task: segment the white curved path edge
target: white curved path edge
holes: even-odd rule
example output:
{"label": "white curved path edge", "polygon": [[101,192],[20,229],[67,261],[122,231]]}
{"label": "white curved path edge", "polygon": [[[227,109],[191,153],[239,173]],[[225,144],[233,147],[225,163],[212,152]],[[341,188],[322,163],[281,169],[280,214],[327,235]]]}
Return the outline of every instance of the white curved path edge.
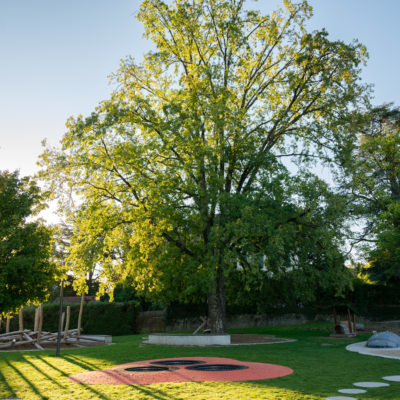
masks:
{"label": "white curved path edge", "polygon": [[[366,345],[366,341],[362,342],[360,342],[351,344],[346,347],[346,350],[354,352],[359,352],[357,353],[368,355],[380,357],[394,359],[399,359],[400,361],[400,356],[398,356],[391,354],[393,350],[397,350],[399,349],[385,348],[368,348]],[[377,354],[376,351],[380,351],[380,354]]]}

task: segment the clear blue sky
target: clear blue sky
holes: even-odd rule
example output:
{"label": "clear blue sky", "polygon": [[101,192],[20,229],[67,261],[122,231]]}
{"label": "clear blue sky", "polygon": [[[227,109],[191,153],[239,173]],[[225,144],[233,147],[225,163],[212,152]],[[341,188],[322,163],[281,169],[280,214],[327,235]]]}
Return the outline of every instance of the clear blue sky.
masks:
{"label": "clear blue sky", "polygon": [[[70,115],[89,114],[98,102],[107,98],[112,88],[108,84],[107,76],[118,68],[119,60],[129,54],[138,59],[151,46],[142,39],[143,28],[134,17],[139,5],[139,0],[0,0],[0,170],[12,170],[19,169],[22,175],[31,175],[37,170],[36,162],[41,150],[41,141],[46,138],[55,146],[65,131],[65,121]],[[392,101],[399,106],[400,80],[399,76],[400,54],[400,0],[309,0],[314,9],[314,16],[309,25],[310,29],[326,28],[332,39],[341,39],[348,42],[355,38],[367,46],[370,56],[368,65],[363,72],[363,80],[375,85],[375,104]],[[279,0],[259,0],[255,6],[268,13],[280,4]]]}

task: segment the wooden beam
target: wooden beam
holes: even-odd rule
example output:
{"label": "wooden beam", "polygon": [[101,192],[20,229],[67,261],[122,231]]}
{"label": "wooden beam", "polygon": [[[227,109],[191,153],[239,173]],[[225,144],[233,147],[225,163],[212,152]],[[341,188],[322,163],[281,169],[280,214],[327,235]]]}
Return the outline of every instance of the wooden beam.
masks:
{"label": "wooden beam", "polygon": [[85,292],[82,292],[80,307],[78,319],[78,324],[77,329],[78,331],[77,342],[78,344],[80,339],[81,325],[83,311],[83,307],[84,303]]}
{"label": "wooden beam", "polygon": [[353,331],[351,321],[351,317],[349,308],[347,308],[348,324],[349,332],[350,334],[354,332]]}
{"label": "wooden beam", "polygon": [[[22,331],[23,331],[23,311],[22,307],[19,311],[19,330]],[[21,341],[23,338],[23,334],[21,334],[20,337]]]}
{"label": "wooden beam", "polygon": [[39,307],[36,307],[35,311],[34,328],[34,332],[38,332],[39,320]]}
{"label": "wooden beam", "polygon": [[38,328],[37,343],[41,344],[40,343],[40,337],[42,332],[43,322],[43,306],[44,305],[40,304],[39,309],[39,321]]}
{"label": "wooden beam", "polygon": [[6,337],[13,336],[13,335],[18,336],[20,333],[27,332],[27,333],[31,331],[28,330],[23,330],[25,331],[15,331],[2,334],[0,334],[0,336],[1,340],[5,340]]}
{"label": "wooden beam", "polygon": [[40,350],[44,350],[44,348],[38,344],[36,340],[29,336],[28,334],[24,333],[24,338],[25,336],[26,340],[30,341],[34,346]]}

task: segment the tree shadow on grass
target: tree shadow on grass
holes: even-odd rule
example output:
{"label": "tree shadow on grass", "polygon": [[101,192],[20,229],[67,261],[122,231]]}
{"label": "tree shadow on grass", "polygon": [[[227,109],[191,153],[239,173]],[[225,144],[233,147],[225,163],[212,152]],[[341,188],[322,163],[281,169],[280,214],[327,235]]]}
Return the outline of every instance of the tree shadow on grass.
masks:
{"label": "tree shadow on grass", "polygon": [[96,365],[85,360],[79,359],[79,358],[72,355],[66,355],[62,357],[69,362],[77,365],[85,369],[86,370],[98,370],[102,368],[98,368],[100,367]]}
{"label": "tree shadow on grass", "polygon": [[3,383],[7,391],[7,392],[2,393],[2,397],[3,395],[7,395],[7,397],[10,397],[17,398],[17,395],[13,389],[9,384],[5,376],[0,372],[0,383]]}
{"label": "tree shadow on grass", "polygon": [[57,381],[57,380],[53,378],[49,375],[40,369],[40,368],[30,361],[29,361],[25,355],[23,355],[24,362],[28,364],[42,375],[47,379],[57,385],[61,388],[65,389],[65,386],[64,386],[58,382]]}
{"label": "tree shadow on grass", "polygon": [[[137,385],[126,382],[127,383],[121,382],[121,383],[134,390],[158,400],[170,400],[171,396],[167,393],[158,389],[153,388],[155,387],[150,387],[146,385]],[[69,362],[79,366],[87,370],[100,370],[97,366],[88,362],[80,360],[79,361],[73,356],[64,356],[64,359]]]}
{"label": "tree shadow on grass", "polygon": [[6,364],[24,381],[25,381],[34,393],[38,395],[41,399],[45,400],[49,398],[48,397],[43,395],[39,389],[26,377],[13,365],[7,360],[6,359]]}
{"label": "tree shadow on grass", "polygon": [[168,395],[166,392],[152,388],[142,385],[134,385],[130,384],[129,387],[149,396],[155,399],[160,400],[171,400],[171,395]]}
{"label": "tree shadow on grass", "polygon": [[[91,392],[97,395],[100,399],[107,400],[111,400],[111,399],[93,388],[87,385],[85,385],[79,382],[74,382],[78,384],[82,387],[82,388]],[[49,362],[44,359],[43,356],[38,356],[38,357],[42,362],[46,364],[51,368],[58,372],[59,373],[64,377],[68,377],[69,375],[62,370],[56,367]]]}

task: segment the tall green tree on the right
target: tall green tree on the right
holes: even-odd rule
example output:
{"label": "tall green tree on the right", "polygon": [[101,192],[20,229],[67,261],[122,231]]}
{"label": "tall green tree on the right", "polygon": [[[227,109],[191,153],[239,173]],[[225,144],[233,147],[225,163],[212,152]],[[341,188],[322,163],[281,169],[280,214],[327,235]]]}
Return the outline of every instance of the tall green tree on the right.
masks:
{"label": "tall green tree on the right", "polygon": [[374,108],[367,114],[363,126],[357,156],[353,159],[351,168],[353,172],[348,183],[351,190],[354,202],[354,213],[365,220],[364,230],[360,239],[369,245],[364,247],[365,253],[368,263],[363,269],[370,281],[386,284],[391,283],[400,283],[400,109],[390,104],[385,104]]}

